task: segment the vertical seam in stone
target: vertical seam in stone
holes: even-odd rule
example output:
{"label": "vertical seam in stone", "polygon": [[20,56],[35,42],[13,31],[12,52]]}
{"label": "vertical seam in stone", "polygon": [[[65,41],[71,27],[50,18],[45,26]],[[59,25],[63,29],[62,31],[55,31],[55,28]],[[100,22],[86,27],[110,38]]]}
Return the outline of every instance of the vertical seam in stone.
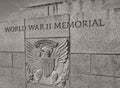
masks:
{"label": "vertical seam in stone", "polygon": [[[70,25],[69,27],[69,88],[71,88],[71,38],[70,29]],[[70,24],[70,14],[68,14],[68,21]]]}
{"label": "vertical seam in stone", "polygon": [[92,68],[92,54],[90,54],[90,74],[92,74],[91,70]]}
{"label": "vertical seam in stone", "polygon": [[109,17],[110,15],[110,9],[107,9],[107,19],[111,18]]}
{"label": "vertical seam in stone", "polygon": [[82,13],[82,11],[83,1],[81,0],[80,1],[80,7]]}
{"label": "vertical seam in stone", "polygon": [[13,51],[11,54],[12,64],[12,68],[13,66],[13,62],[14,64],[13,59]]}
{"label": "vertical seam in stone", "polygon": [[49,10],[49,4],[48,7],[48,17],[50,15]]}
{"label": "vertical seam in stone", "polygon": [[58,15],[58,4],[54,5],[56,6],[56,12]]}
{"label": "vertical seam in stone", "polygon": [[103,3],[101,4],[105,4],[105,0],[103,0]]}
{"label": "vertical seam in stone", "polygon": [[55,15],[56,8],[55,5],[57,4],[53,4],[53,15]]}
{"label": "vertical seam in stone", "polygon": [[[27,84],[26,75],[26,30],[24,30],[24,47],[25,59],[25,69],[24,67],[25,71],[25,88],[27,88]],[[25,18],[24,21],[24,26],[26,26],[25,22]]]}
{"label": "vertical seam in stone", "polygon": [[[10,77],[11,75],[10,82],[10,88],[12,88],[13,78],[14,72],[14,68],[9,68],[11,72]],[[12,52],[12,54],[13,54],[13,53]]]}

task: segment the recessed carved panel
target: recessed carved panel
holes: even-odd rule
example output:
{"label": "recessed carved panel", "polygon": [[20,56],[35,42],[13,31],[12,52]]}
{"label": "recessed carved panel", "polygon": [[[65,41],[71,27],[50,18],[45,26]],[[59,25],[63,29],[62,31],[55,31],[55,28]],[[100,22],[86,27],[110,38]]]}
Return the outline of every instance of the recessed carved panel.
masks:
{"label": "recessed carved panel", "polygon": [[49,39],[36,39],[31,40],[27,40],[26,43],[26,50],[27,68],[26,72],[27,76],[27,81],[28,83],[37,84],[41,84],[49,86],[53,86],[53,87],[57,86],[61,88],[63,88],[66,84],[66,80],[68,80],[69,68],[69,43],[68,39],[55,39],[57,40]]}

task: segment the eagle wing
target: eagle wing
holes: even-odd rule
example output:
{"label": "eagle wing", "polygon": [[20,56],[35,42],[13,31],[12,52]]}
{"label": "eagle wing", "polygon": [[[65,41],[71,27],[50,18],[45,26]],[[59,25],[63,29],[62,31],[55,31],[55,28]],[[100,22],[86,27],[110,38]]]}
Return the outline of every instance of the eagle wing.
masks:
{"label": "eagle wing", "polygon": [[51,57],[54,57],[55,59],[55,69],[53,70],[56,70],[58,66],[59,63],[65,63],[67,61],[68,55],[68,40],[65,40],[61,43],[54,49],[53,50]]}
{"label": "eagle wing", "polygon": [[27,63],[27,67],[28,73],[33,73],[33,70],[38,68],[39,64],[40,63],[36,60],[37,58],[37,56],[35,54],[34,45],[28,41],[26,43],[26,53]]}

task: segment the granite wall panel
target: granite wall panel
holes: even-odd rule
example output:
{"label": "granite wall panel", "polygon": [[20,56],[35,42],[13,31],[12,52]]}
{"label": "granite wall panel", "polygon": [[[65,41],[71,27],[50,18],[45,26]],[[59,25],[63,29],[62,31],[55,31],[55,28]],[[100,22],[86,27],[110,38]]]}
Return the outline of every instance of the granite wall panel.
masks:
{"label": "granite wall panel", "polygon": [[26,20],[26,38],[33,38],[48,37],[69,37],[69,28],[67,23],[69,22],[69,15],[65,14],[64,15],[60,15],[48,17],[44,17],[29,19]]}
{"label": "granite wall panel", "polygon": [[0,68],[2,66],[11,67],[12,65],[12,53],[1,52],[0,55]]}
{"label": "granite wall panel", "polygon": [[78,74],[80,75],[71,75],[70,78],[70,88],[90,88],[88,82],[89,84],[89,76],[82,74],[84,75],[80,74],[82,75]]}
{"label": "granite wall panel", "polygon": [[[84,0],[82,3],[81,9],[76,6],[78,6],[80,7],[78,2],[73,2],[73,4],[74,8],[70,11],[74,13],[71,16],[71,22],[75,20],[81,21],[78,27],[79,28],[71,28],[71,52],[74,53],[107,53],[111,54],[119,53],[119,33],[120,35],[119,26],[119,19],[117,19],[113,10],[109,10],[109,13],[108,10],[103,8],[103,1],[101,0],[93,2],[90,0]],[[98,24],[97,25],[96,27],[94,24],[94,27],[89,25],[90,20],[96,20]],[[101,19],[101,26],[100,26],[98,21],[100,21]],[[86,21],[86,25],[84,25],[85,23]],[[77,11],[77,12],[74,11],[78,10]]]}
{"label": "granite wall panel", "polygon": [[98,76],[91,76],[89,80],[89,88],[117,88],[119,87],[115,87],[114,78],[110,77],[106,77],[102,76],[104,77]]}
{"label": "granite wall panel", "polygon": [[[13,68],[12,68],[11,72],[12,70],[11,83],[11,88],[25,88],[26,85],[24,84],[26,83],[25,80],[25,69]],[[8,88],[10,88],[9,86]]]}
{"label": "granite wall panel", "polygon": [[30,18],[41,17],[48,16],[48,7],[46,6],[42,6],[44,7],[39,7],[26,9],[22,11],[21,10],[21,15],[22,19],[26,19]]}
{"label": "granite wall panel", "polygon": [[15,20],[13,21],[5,22],[1,22],[0,25],[0,51],[7,51],[20,52],[24,52],[24,27],[23,29],[24,24],[24,20],[17,20],[19,21]]}
{"label": "granite wall panel", "polygon": [[[48,86],[41,84],[27,83],[26,78],[27,74],[26,72],[25,65],[27,65],[25,61],[28,61],[25,56],[25,52],[26,46],[24,48],[24,36],[29,45],[33,44],[33,48],[36,41],[43,40],[53,40],[57,42],[62,42],[62,40],[70,38],[70,69],[69,67],[70,73],[69,78],[67,81],[65,88],[119,88],[120,76],[120,55],[119,57],[120,49],[120,32],[119,28],[120,28],[119,10],[113,9],[108,9],[104,8],[106,2],[112,1],[108,0],[44,0],[41,2],[37,0],[25,9],[17,13],[13,13],[8,19],[11,20],[23,20],[21,21],[17,21],[13,22],[13,21],[2,23],[0,28],[2,29],[6,26],[24,25],[23,19],[25,19],[25,24],[27,29],[26,32],[26,37],[23,32],[9,32],[9,35],[1,30],[1,36],[0,51],[8,51],[0,53],[0,88],[57,88],[54,86]],[[56,26],[56,31],[54,27],[50,28],[52,30],[48,30],[51,25],[50,23],[61,23]],[[46,28],[38,27],[38,25],[42,25],[47,24]],[[68,23],[66,23],[70,21],[70,32],[69,30]],[[28,26],[30,30],[30,25],[33,31],[28,31]],[[67,24],[67,27],[64,25]],[[73,21],[73,25],[71,24]]]}
{"label": "granite wall panel", "polygon": [[70,82],[71,84],[70,88],[119,88],[119,78],[108,77],[102,76],[88,75],[80,74],[78,75],[71,75],[71,82]]}
{"label": "granite wall panel", "polygon": [[25,68],[25,53],[13,53],[13,67],[24,68]]}
{"label": "granite wall panel", "polygon": [[0,88],[11,88],[11,68],[4,68],[0,67]]}
{"label": "granite wall panel", "polygon": [[120,78],[115,78],[115,87],[118,88],[120,87]]}
{"label": "granite wall panel", "polygon": [[71,74],[89,74],[90,72],[90,55],[88,54],[71,54]]}
{"label": "granite wall panel", "polygon": [[48,7],[46,6],[42,6],[44,7],[30,8],[26,8],[19,11],[13,13],[9,15],[10,16],[5,19],[10,21],[13,20],[18,20],[31,18],[40,17],[48,16]]}
{"label": "granite wall panel", "polygon": [[120,76],[120,68],[119,70],[120,66],[120,56],[118,55],[92,55],[91,60],[91,70],[92,74],[101,75],[111,76],[120,77],[119,74]]}

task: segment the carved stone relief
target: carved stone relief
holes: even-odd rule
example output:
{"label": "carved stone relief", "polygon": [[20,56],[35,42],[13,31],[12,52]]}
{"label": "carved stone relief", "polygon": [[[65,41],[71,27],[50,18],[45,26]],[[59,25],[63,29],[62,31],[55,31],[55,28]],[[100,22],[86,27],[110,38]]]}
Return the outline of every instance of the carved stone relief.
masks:
{"label": "carved stone relief", "polygon": [[68,80],[69,70],[69,55],[68,57],[69,51],[69,44],[68,39],[63,39],[62,42],[60,42],[48,39],[46,39],[40,40],[42,39],[35,41],[32,43],[29,41],[26,42],[26,54],[27,64],[26,68],[27,68],[26,72],[27,80],[28,83],[38,84],[42,84],[50,86],[56,86],[61,88],[65,88],[64,87],[66,83],[66,80]]}

